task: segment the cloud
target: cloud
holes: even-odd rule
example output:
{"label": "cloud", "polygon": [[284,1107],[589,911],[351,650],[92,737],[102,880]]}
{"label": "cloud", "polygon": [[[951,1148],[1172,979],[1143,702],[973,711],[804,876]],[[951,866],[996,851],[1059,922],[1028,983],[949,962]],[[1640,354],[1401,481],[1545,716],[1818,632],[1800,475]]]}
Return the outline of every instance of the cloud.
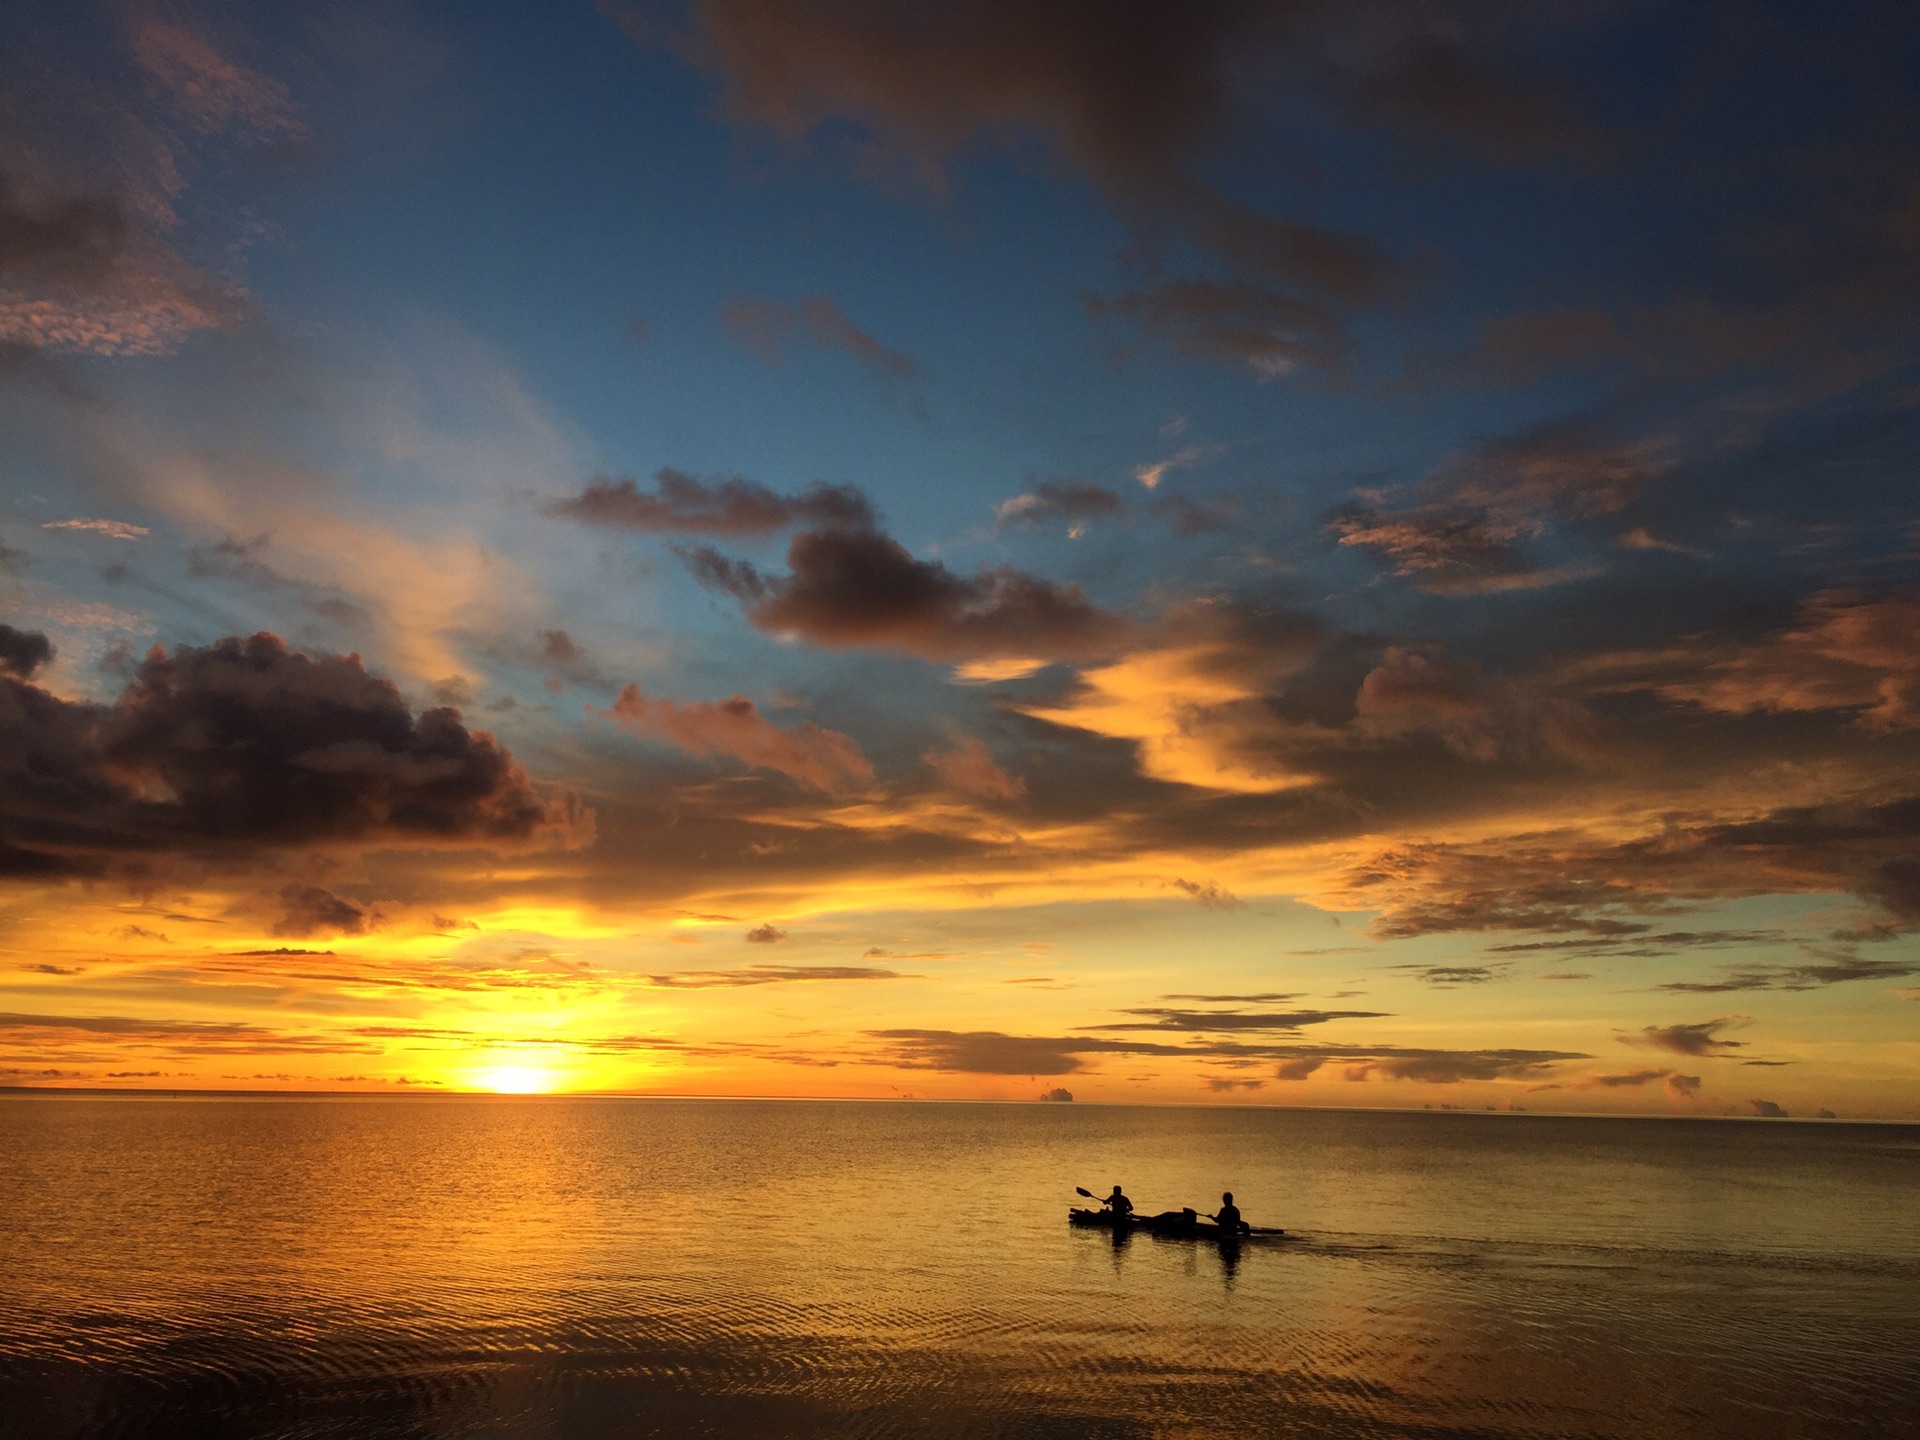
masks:
{"label": "cloud", "polygon": [[789,932],[778,928],[770,923],[764,923],[746,932],[745,938],[749,943],[769,944],[778,943],[789,938]]}
{"label": "cloud", "polygon": [[364,935],[370,930],[371,917],[368,911],[358,903],[342,898],[329,889],[312,885],[288,884],[279,892],[283,915],[274,925],[274,935],[298,938],[319,935]]}
{"label": "cloud", "polygon": [[836,301],[822,296],[812,296],[794,305],[750,297],[732,301],[724,311],[723,320],[744,346],[769,363],[778,363],[788,342],[801,335],[820,348],[848,352],[881,381],[894,385],[909,384],[919,378],[920,366],[910,355],[885,345],[853,323]]}
{"label": "cloud", "polygon": [[662,739],[693,755],[728,755],[752,766],[778,771],[820,792],[833,793],[872,782],[875,770],[856,742],[841,732],[825,729],[810,721],[783,730],[765,718],[749,698],[739,694],[719,702],[680,702],[647,698],[636,684],[623,687],[610,710],[591,710],[638,736]]}
{"label": "cloud", "polygon": [[1150,1007],[1126,1009],[1122,1013],[1150,1018],[1143,1022],[1115,1022],[1084,1027],[1096,1031],[1166,1030],[1221,1033],[1243,1031],[1293,1032],[1303,1027],[1354,1018],[1381,1018],[1383,1012],[1367,1012],[1304,1010],[1284,1012],[1203,1011]]}
{"label": "cloud", "polygon": [[36,631],[24,631],[0,622],[0,675],[11,676],[22,681],[31,679],[35,672],[53,658],[54,648],[45,635]]}
{"label": "cloud", "polygon": [[1238,1090],[1254,1091],[1263,1088],[1267,1082],[1263,1079],[1208,1076],[1203,1081],[1206,1088],[1215,1093],[1228,1093]]}
{"label": "cloud", "polygon": [[[1245,369],[1262,381],[1277,379],[1305,367],[1336,374],[1345,372],[1351,346],[1343,326],[1330,306],[1250,282],[1186,279],[1168,282],[1152,290],[1127,292],[1108,297],[1089,295],[1082,301],[1090,317],[1099,322],[1121,322],[1138,326],[1146,335],[1166,341],[1185,358]],[[1183,463],[1177,458],[1146,469],[1154,477],[1138,476],[1151,490],[1168,466]]]}
{"label": "cloud", "polygon": [[[211,275],[188,262],[179,246],[181,201],[219,142],[258,145],[301,141],[306,133],[298,108],[280,83],[227,57],[203,35],[177,25],[125,11],[105,22],[112,33],[89,33],[90,46],[37,45],[37,64],[9,75],[9,135],[0,162],[0,344],[101,355],[171,354],[197,331],[233,325],[247,310],[246,290],[232,277]],[[109,69],[128,48],[146,83],[131,86]]]}
{"label": "cloud", "polygon": [[1646,485],[1666,467],[1658,446],[1646,441],[1623,444],[1606,439],[1584,424],[1559,422],[1522,435],[1481,445],[1443,464],[1419,482],[1411,503],[1393,506],[1379,495],[1336,512],[1328,526],[1340,545],[1367,550],[1386,563],[1390,573],[1411,579],[1420,590],[1440,595],[1469,595],[1544,588],[1595,573],[1595,566],[1578,562],[1547,563],[1523,548],[1562,526],[1613,516],[1630,507]]}
{"label": "cloud", "polygon": [[1763,1118],[1789,1118],[1789,1112],[1774,1101],[1762,1099],[1749,1099],[1746,1103],[1750,1115]]}
{"label": "cloud", "polygon": [[53,869],[86,865],[90,857],[159,852],[181,847],[301,847],[378,842],[400,845],[583,843],[592,836],[592,816],[569,791],[543,798],[511,755],[483,731],[468,730],[452,709],[412,713],[392,683],[367,673],[357,656],[316,656],[290,649],[277,636],[263,633],[206,646],[151,650],[112,707],[65,701],[20,680],[0,678],[0,770],[10,781],[0,793],[0,840]]}
{"label": "cloud", "polygon": [[60,521],[46,522],[40,527],[44,530],[71,531],[93,533],[108,538],[132,541],[146,537],[150,532],[147,527],[117,520],[97,518],[74,518]]}
{"label": "cloud", "polygon": [[816,484],[796,496],[782,495],[763,485],[737,476],[707,482],[668,467],[656,473],[654,491],[642,492],[632,478],[595,477],[579,495],[548,503],[544,508],[548,514],[595,526],[659,533],[740,536],[767,534],[798,524],[840,525],[861,529],[872,528],[875,518],[870,500],[856,486]]}
{"label": "cloud", "polygon": [[[1128,212],[1151,211],[1178,219],[1202,242],[1237,265],[1315,290],[1361,300],[1379,292],[1391,267],[1377,248],[1361,238],[1289,217],[1258,215],[1202,181],[1199,150],[1241,106],[1238,74],[1251,57],[1268,53],[1260,41],[1285,31],[1285,12],[1276,6],[1205,3],[1134,16],[1125,26],[1107,26],[1080,4],[1023,4],[1008,0],[971,0],[922,14],[803,2],[770,8],[734,0],[714,0],[696,10],[697,40],[667,43],[709,59],[724,76],[723,106],[735,122],[796,139],[835,124],[865,132],[859,162],[871,172],[905,169],[937,187],[944,185],[943,162],[979,138],[1019,146],[1021,136],[1036,135]],[[636,37],[653,44],[660,37],[634,11],[615,8]]]}
{"label": "cloud", "polygon": [[[1349,874],[1341,902],[1382,911],[1370,931],[1380,939],[1462,931],[1512,930],[1581,935],[1576,949],[1616,940],[1661,948],[1688,943],[1688,932],[1655,933],[1646,919],[1692,903],[1757,895],[1852,892],[1882,908],[1896,931],[1920,923],[1920,866],[1910,858],[1920,835],[1920,799],[1907,797],[1867,806],[1849,803],[1784,807],[1742,819],[1688,821],[1671,815],[1646,834],[1622,840],[1600,840],[1577,833],[1522,835],[1460,845],[1398,845],[1380,851]],[[1700,932],[1732,944],[1745,932]]]}
{"label": "cloud", "polygon": [[809,966],[756,965],[739,969],[718,971],[694,971],[649,975],[646,982],[656,987],[678,989],[736,988],[776,984],[834,981],[885,980],[916,977],[879,967],[819,965]]}
{"label": "cloud", "polygon": [[1670,700],[1724,715],[1811,713],[1849,710],[1862,729],[1886,733],[1920,727],[1920,591],[1906,590],[1877,596],[1827,589],[1801,602],[1798,623],[1756,641],[1729,644],[1697,639],[1666,649],[1595,656],[1582,664],[1581,673],[1606,689],[1648,690]]}
{"label": "cloud", "polygon": [[1427,984],[1443,988],[1488,983],[1500,977],[1494,968],[1480,966],[1402,966],[1394,968],[1413,970]]}
{"label": "cloud", "polygon": [[1092,521],[1118,518],[1126,514],[1126,504],[1119,496],[1099,485],[1076,481],[1047,481],[1034,484],[1031,489],[998,504],[994,513],[999,524],[1032,528],[1051,523],[1065,524],[1070,538],[1078,538]]}
{"label": "cloud", "polygon": [[1431,734],[1464,759],[1484,764],[1498,760],[1542,756],[1588,766],[1615,758],[1619,750],[1599,720],[1583,705],[1567,698],[1540,694],[1523,683],[1487,674],[1478,664],[1441,653],[1389,645],[1378,664],[1363,679],[1355,699],[1354,734],[1371,739],[1396,739]]}
{"label": "cloud", "polygon": [[1016,801],[1027,794],[1027,784],[1025,779],[1011,775],[996,763],[982,741],[970,737],[949,751],[928,750],[921,758],[949,789],[987,799],[1008,802]]}
{"label": "cloud", "polygon": [[919,561],[894,539],[879,532],[830,528],[800,531],[789,543],[787,576],[765,576],[749,564],[701,547],[682,552],[696,579],[739,600],[749,621],[763,632],[798,637],[831,649],[878,648],[943,662],[1008,657],[1086,658],[1109,652],[1133,632],[1131,621],[1093,606],[1078,586],[1057,584],[1009,567],[986,568],[969,578],[951,572],[941,561]]}
{"label": "cloud", "polygon": [[1661,990],[1682,993],[1726,993],[1751,990],[1803,991],[1850,981],[1896,979],[1920,973],[1920,962],[1881,961],[1843,955],[1825,962],[1796,965],[1743,965],[1723,967],[1723,979],[1709,982],[1668,982],[1655,987]]}
{"label": "cloud", "polygon": [[1196,882],[1176,877],[1171,882],[1172,886],[1181,891],[1203,908],[1224,911],[1245,909],[1244,902],[1211,880]]}
{"label": "cloud", "polygon": [[1666,1026],[1646,1026],[1637,1035],[1621,1036],[1623,1043],[1641,1045],[1691,1057],[1707,1057],[1722,1056],[1743,1047],[1745,1043],[1719,1038],[1719,1032],[1729,1027],[1747,1023],[1746,1016],[1724,1016],[1706,1022],[1682,1023]]}
{"label": "cloud", "polygon": [[1275,1078],[1284,1081],[1301,1081],[1309,1078],[1327,1063],[1323,1057],[1308,1056],[1283,1062],[1275,1069]]}
{"label": "cloud", "polygon": [[1269,1059],[1289,1065],[1308,1059],[1343,1061],[1348,1080],[1366,1080],[1371,1076],[1449,1084],[1471,1079],[1534,1079],[1550,1073],[1556,1062],[1593,1058],[1582,1053],[1509,1049],[1471,1050],[1417,1049],[1381,1046],[1276,1044],[1197,1039],[1175,1044],[1136,1038],[1015,1036],[996,1031],[960,1032],[927,1028],[867,1031],[869,1037],[886,1042],[881,1059],[898,1067],[980,1074],[1039,1075],[1066,1074],[1082,1070],[1087,1056],[1109,1054],[1241,1061]]}

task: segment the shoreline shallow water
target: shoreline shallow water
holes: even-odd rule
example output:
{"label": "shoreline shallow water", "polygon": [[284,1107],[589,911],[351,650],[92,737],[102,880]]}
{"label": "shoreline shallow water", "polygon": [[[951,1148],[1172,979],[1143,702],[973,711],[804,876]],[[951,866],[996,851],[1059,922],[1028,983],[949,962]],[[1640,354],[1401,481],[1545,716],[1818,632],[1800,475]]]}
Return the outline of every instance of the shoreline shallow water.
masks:
{"label": "shoreline shallow water", "polygon": [[[124,1097],[0,1097],[0,1193],[10,1221],[0,1242],[0,1435],[60,1437],[543,1437],[616,1435],[1297,1436],[1894,1436],[1920,1433],[1920,1127],[1393,1112],[575,1098]],[[1074,1185],[1103,1190],[1119,1180],[1146,1210],[1202,1203],[1231,1188],[1251,1221],[1294,1230],[1297,1243],[1242,1248],[1068,1229]]]}

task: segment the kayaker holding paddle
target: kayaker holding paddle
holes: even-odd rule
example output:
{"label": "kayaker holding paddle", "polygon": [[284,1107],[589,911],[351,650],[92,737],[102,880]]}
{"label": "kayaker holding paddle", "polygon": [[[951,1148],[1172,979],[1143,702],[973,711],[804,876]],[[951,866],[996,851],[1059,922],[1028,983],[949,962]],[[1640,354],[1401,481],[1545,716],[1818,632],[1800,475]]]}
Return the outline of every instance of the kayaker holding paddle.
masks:
{"label": "kayaker holding paddle", "polygon": [[1101,1204],[1110,1209],[1118,1221],[1130,1218],[1134,1210],[1133,1202],[1124,1194],[1120,1185],[1115,1184],[1110,1195]]}
{"label": "kayaker holding paddle", "polygon": [[1230,1191],[1222,1194],[1222,1204],[1220,1209],[1213,1217],[1224,1235],[1236,1238],[1250,1230],[1241,1217],[1241,1212],[1233,1202],[1233,1195]]}

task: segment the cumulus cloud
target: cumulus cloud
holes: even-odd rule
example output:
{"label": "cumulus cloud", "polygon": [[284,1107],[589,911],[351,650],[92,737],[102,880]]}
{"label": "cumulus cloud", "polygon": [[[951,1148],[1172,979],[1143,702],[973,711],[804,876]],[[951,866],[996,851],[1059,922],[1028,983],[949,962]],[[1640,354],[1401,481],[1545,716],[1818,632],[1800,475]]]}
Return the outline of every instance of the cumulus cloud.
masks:
{"label": "cumulus cloud", "polygon": [[789,932],[778,928],[770,923],[764,923],[746,932],[745,939],[750,943],[769,944],[778,943],[789,938]]}
{"label": "cumulus cloud", "polygon": [[775,726],[749,698],[739,694],[719,702],[678,702],[647,697],[635,683],[621,689],[611,709],[597,712],[638,736],[661,739],[695,755],[728,755],[752,766],[778,771],[818,791],[833,793],[866,784],[874,779],[874,767],[850,737],[808,721],[787,729]]}
{"label": "cumulus cloud", "polygon": [[542,839],[581,843],[592,837],[592,816],[569,791],[542,797],[517,761],[487,733],[468,729],[450,708],[412,713],[392,683],[368,673],[356,656],[309,656],[264,633],[207,646],[150,651],[112,707],[64,701],[20,679],[0,678],[0,770],[8,782],[0,794],[0,837],[26,871],[84,867],[104,857],[187,847],[304,847],[377,841],[399,845],[522,844]]}
{"label": "cumulus cloud", "polygon": [[1746,1102],[1749,1115],[1764,1118],[1789,1118],[1789,1112],[1776,1102],[1764,1099],[1750,1099]]}
{"label": "cumulus cloud", "polygon": [[753,566],[702,547],[682,552],[696,579],[739,600],[749,621],[765,633],[795,636],[829,648],[878,648],[943,662],[1004,657],[1084,658],[1109,652],[1134,632],[1129,620],[1093,605],[1078,586],[1057,584],[1007,566],[987,568],[970,577],[957,574],[938,561],[921,561],[884,533],[835,527],[800,531],[789,543],[787,576],[765,576]]}
{"label": "cumulus cloud", "polygon": [[869,498],[854,486],[817,483],[797,495],[782,495],[759,483],[735,475],[708,482],[668,467],[656,472],[654,489],[643,492],[632,478],[595,477],[579,495],[547,503],[545,513],[595,526],[655,533],[736,536],[766,534],[804,523],[870,528],[876,519]]}

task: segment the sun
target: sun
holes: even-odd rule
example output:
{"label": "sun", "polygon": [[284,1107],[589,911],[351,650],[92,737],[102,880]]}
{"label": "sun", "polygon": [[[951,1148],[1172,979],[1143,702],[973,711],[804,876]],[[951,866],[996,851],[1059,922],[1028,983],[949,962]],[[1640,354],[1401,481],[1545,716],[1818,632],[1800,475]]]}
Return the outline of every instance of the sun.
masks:
{"label": "sun", "polygon": [[500,1094],[531,1094],[548,1093],[560,1087],[560,1077],[553,1071],[538,1067],[522,1065],[499,1065],[474,1073],[474,1088]]}

